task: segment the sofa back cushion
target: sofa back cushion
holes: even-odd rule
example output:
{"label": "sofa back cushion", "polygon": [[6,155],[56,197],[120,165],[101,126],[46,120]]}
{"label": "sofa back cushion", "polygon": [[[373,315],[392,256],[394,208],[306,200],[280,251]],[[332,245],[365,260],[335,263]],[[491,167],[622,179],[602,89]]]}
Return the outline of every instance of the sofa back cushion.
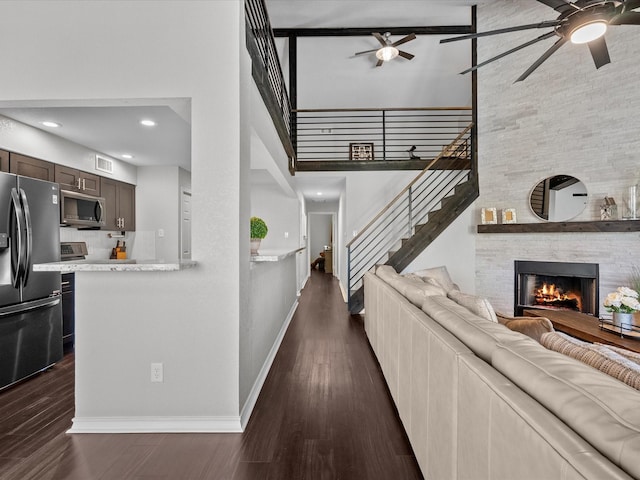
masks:
{"label": "sofa back cushion", "polygon": [[430,296],[423,301],[422,310],[465,344],[478,356],[486,362],[490,362],[491,355],[499,343],[517,338],[526,338],[523,334],[511,331],[503,325],[479,317],[461,305],[444,296]]}
{"label": "sofa back cushion", "polygon": [[547,349],[535,342],[525,342],[514,340],[498,347],[494,352],[491,363],[500,372],[554,414],[610,460],[635,478],[640,478],[640,407],[640,393],[627,385],[572,358]]}
{"label": "sofa back cushion", "polygon": [[493,308],[486,298],[481,297],[465,293],[455,289],[448,292],[447,296],[460,305],[461,305],[480,317],[493,322],[499,322]]}
{"label": "sofa back cushion", "polygon": [[459,290],[459,288],[452,280],[445,265],[412,272],[415,275],[422,277],[426,280],[426,279],[430,279],[434,280],[443,287],[445,291],[448,292],[452,290]]}

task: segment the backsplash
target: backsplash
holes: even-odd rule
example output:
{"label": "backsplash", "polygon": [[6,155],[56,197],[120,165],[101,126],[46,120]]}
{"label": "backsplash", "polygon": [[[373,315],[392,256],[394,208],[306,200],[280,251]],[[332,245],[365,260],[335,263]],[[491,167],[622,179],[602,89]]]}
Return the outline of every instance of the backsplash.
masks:
{"label": "backsplash", "polygon": [[125,232],[124,238],[110,238],[108,234],[118,234],[121,232],[111,232],[100,230],[80,230],[69,227],[60,227],[60,242],[77,242],[82,241],[86,243],[88,252],[87,259],[92,260],[108,259],[112,250],[116,245],[118,239],[126,242],[128,258],[143,260],[156,258],[155,237],[155,231],[146,232],[148,231]]}

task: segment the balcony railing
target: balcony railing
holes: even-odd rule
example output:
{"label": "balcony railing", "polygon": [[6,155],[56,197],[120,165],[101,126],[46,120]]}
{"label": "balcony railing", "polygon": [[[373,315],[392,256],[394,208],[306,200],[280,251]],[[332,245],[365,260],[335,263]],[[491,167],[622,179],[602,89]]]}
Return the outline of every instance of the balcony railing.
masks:
{"label": "balcony railing", "polygon": [[391,108],[377,109],[371,108],[349,109],[299,109],[294,111],[297,122],[296,149],[298,162],[356,161],[373,161],[431,160],[438,156],[446,145],[450,145],[472,121],[472,109],[468,107],[424,107],[422,108]]}

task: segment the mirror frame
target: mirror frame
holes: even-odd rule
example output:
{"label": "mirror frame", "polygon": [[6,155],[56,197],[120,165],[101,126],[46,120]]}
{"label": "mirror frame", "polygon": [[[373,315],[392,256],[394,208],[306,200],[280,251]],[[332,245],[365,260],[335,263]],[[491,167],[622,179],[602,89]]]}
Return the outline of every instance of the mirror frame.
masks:
{"label": "mirror frame", "polygon": [[[578,178],[572,175],[564,175],[560,174],[547,177],[536,183],[530,192],[528,200],[530,209],[537,219],[549,222],[559,222],[568,221],[583,213],[587,205],[588,192],[585,184]],[[583,201],[575,201],[573,206],[570,205],[563,214],[555,209],[555,216],[550,207],[550,203],[554,203],[556,196],[551,194],[553,192],[558,192],[575,185],[581,185],[583,188],[572,194],[572,197],[584,197]],[[558,198],[559,202],[564,199]]]}

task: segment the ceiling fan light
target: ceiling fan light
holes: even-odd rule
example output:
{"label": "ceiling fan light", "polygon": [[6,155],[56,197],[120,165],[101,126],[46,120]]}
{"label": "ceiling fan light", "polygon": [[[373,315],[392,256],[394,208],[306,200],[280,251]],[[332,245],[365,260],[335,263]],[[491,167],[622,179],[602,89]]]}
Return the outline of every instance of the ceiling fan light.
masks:
{"label": "ceiling fan light", "polygon": [[388,61],[393,59],[397,57],[399,53],[398,49],[390,45],[388,45],[376,51],[376,56],[379,60]]}
{"label": "ceiling fan light", "polygon": [[579,44],[588,43],[601,37],[607,31],[607,25],[605,21],[600,20],[581,25],[572,31],[570,38],[572,43]]}

